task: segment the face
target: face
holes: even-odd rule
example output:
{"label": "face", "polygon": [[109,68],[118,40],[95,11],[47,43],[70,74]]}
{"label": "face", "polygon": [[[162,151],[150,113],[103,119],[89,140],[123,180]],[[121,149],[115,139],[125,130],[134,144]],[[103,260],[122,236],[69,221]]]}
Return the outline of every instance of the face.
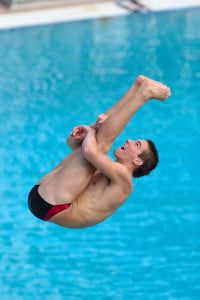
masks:
{"label": "face", "polygon": [[117,160],[120,161],[134,161],[135,159],[139,159],[139,155],[143,152],[147,150],[148,150],[148,142],[144,140],[132,140],[128,139],[125,144],[120,147],[121,148],[116,149],[114,153]]}

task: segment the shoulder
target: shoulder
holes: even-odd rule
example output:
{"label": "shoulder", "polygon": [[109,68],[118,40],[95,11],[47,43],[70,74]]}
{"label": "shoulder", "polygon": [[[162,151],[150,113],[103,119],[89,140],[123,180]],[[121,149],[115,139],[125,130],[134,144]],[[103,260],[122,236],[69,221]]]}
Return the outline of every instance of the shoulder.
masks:
{"label": "shoulder", "polygon": [[115,171],[114,169],[115,175],[115,179],[113,182],[113,184],[117,186],[120,189],[124,191],[128,195],[132,192],[133,188],[132,180],[132,176],[131,175],[125,166],[117,162],[115,162]]}
{"label": "shoulder", "polygon": [[114,162],[116,175],[117,175],[122,179],[126,180],[127,181],[132,181],[132,177],[130,173],[126,167],[122,164],[117,162]]}

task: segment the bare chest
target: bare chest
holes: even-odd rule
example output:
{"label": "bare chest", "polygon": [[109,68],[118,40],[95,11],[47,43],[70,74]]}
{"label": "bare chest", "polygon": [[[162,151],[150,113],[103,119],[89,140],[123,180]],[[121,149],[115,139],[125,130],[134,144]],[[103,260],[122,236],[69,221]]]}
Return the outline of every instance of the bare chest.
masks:
{"label": "bare chest", "polygon": [[96,172],[94,176],[92,178],[88,187],[91,191],[94,190],[96,192],[101,191],[102,193],[105,189],[106,188],[110,185],[110,182],[108,178],[101,173],[100,172]]}

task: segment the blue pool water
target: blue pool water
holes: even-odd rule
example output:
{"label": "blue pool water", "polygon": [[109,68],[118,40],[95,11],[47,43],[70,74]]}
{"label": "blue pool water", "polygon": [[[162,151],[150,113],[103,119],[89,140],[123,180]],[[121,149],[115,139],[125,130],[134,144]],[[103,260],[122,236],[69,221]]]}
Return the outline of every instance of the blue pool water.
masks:
{"label": "blue pool water", "polygon": [[[1,141],[0,154],[1,176],[0,191],[1,207],[0,230],[0,294],[2,300],[90,300],[94,299],[131,300],[149,299],[192,300],[200,299],[200,178],[199,174],[200,122],[200,17],[200,8],[188,10],[145,14],[140,14],[103,20],[96,20],[5,31],[0,32],[0,123]],[[117,140],[114,147],[124,142],[127,137],[136,138],[151,138],[158,144],[161,160],[159,167],[150,177],[136,180],[134,193],[114,215],[99,225],[87,229],[77,230],[65,229],[49,223],[45,223],[33,217],[27,209],[27,194],[32,185],[70,151],[65,144],[65,138],[74,125],[91,122],[112,103],[123,95],[138,74],[144,74],[167,84],[172,88],[172,96],[166,103],[150,102],[139,111],[123,133]]]}

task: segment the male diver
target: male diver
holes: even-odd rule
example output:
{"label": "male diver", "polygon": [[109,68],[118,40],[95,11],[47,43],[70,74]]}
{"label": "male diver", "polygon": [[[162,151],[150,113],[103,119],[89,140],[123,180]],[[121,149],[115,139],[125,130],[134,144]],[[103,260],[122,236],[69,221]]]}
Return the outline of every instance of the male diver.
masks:
{"label": "male diver", "polygon": [[153,142],[149,140],[127,140],[124,145],[114,151],[116,162],[109,158],[107,154],[113,142],[124,128],[136,111],[151,99],[166,100],[170,95],[170,89],[161,83],[140,75],[125,95],[115,104],[103,114],[98,117],[96,123],[90,126],[76,126],[67,140],[73,152],[62,160],[56,167],[42,178],[32,189],[29,194],[28,201],[29,208],[34,215],[42,220],[49,221],[64,227],[73,228],[82,228],[94,225],[102,221],[108,217],[119,207],[124,203],[126,199],[133,191],[132,177],[138,177],[149,174],[156,166],[158,162],[158,154],[155,146]]}

